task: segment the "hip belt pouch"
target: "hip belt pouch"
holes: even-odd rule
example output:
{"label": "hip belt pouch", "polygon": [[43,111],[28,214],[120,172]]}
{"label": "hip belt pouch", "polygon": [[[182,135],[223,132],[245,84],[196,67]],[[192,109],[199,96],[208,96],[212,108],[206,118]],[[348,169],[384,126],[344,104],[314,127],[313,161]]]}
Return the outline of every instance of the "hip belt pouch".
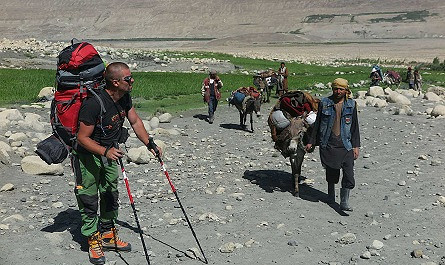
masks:
{"label": "hip belt pouch", "polygon": [[43,160],[49,165],[52,164],[57,164],[61,163],[66,159],[68,155],[68,151],[66,146],[54,135],[51,135],[51,136],[42,141],[37,144],[35,153]]}

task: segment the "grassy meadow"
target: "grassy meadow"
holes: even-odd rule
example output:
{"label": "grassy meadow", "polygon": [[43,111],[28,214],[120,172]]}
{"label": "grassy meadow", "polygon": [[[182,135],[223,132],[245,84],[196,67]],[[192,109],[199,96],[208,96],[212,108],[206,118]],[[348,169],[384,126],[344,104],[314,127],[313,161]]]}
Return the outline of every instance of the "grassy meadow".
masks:
{"label": "grassy meadow", "polygon": [[[188,73],[170,72],[166,73],[154,72],[134,72],[135,83],[132,93],[136,108],[150,114],[157,112],[177,112],[196,108],[205,107],[200,92],[202,80],[208,75],[204,73]],[[0,106],[27,104],[38,101],[37,96],[42,87],[54,86],[55,78],[55,70],[47,70],[27,69],[23,70],[13,69],[0,69],[0,79],[3,83],[0,87],[1,96],[0,101]],[[329,91],[310,90],[317,83],[327,83],[338,77],[348,79],[350,84],[369,79],[370,67],[358,66],[345,66],[339,67],[311,65],[296,63],[286,63],[290,74],[288,79],[289,89],[309,90],[313,93],[325,93]],[[266,60],[235,57],[230,55],[217,53],[191,53],[185,56],[228,60],[240,70],[234,73],[219,74],[224,84],[223,91],[223,98],[228,97],[230,92],[242,86],[253,86],[253,80],[252,75],[244,75],[241,71],[267,70],[268,68],[277,69],[280,62]],[[445,76],[442,72],[425,70],[423,74],[424,84],[440,84],[445,82]],[[396,69],[404,77],[405,69]],[[358,88],[352,90],[366,90],[368,86]],[[342,71],[341,75],[335,74]],[[174,53],[168,55],[173,57]]]}

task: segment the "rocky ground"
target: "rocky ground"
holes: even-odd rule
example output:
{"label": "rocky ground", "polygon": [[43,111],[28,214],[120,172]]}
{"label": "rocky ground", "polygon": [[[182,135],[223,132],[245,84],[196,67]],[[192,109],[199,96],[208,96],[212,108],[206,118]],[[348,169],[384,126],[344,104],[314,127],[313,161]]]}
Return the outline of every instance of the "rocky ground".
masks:
{"label": "rocky ground", "polygon": [[[214,125],[206,122],[206,109],[191,110],[176,117],[161,127],[179,130],[180,135],[159,134],[154,137],[166,142],[165,163],[210,264],[445,264],[444,205],[444,120],[426,115],[425,111],[438,104],[421,98],[410,98],[412,112],[407,115],[395,115],[398,107],[392,103],[385,107],[378,108],[367,106],[360,107],[359,115],[362,144],[360,158],[355,162],[356,186],[350,198],[355,210],[347,217],[336,206],[323,203],[327,188],[317,150],[306,156],[303,167],[303,174],[311,185],[302,185],[300,198],[292,197],[290,165],[273,147],[267,123],[267,115],[254,118],[256,130],[252,133],[239,129],[237,110],[223,102],[219,105]],[[22,149],[15,143],[9,152],[11,165],[1,164],[0,191],[0,264],[88,264],[85,240],[80,233],[80,218],[73,192],[73,177],[67,160],[63,165],[63,175],[37,175],[24,173],[21,167],[21,158],[31,154],[40,135],[16,122],[1,127],[0,141],[11,144],[10,135],[23,131],[28,137],[22,140]],[[149,250],[151,264],[203,264],[199,260],[189,257],[195,253],[200,256],[197,246],[157,161],[153,160],[146,164],[125,163],[139,216]],[[122,180],[119,187],[121,204],[119,223],[121,236],[132,243],[133,251],[129,253],[106,253],[107,264],[146,264],[135,221]],[[41,116],[42,121],[47,121],[48,109],[18,108],[21,113],[31,112]],[[263,105],[262,114],[268,113],[272,104]],[[129,139],[130,147],[136,147],[137,140]],[[50,133],[50,128],[46,126],[43,133]]]}

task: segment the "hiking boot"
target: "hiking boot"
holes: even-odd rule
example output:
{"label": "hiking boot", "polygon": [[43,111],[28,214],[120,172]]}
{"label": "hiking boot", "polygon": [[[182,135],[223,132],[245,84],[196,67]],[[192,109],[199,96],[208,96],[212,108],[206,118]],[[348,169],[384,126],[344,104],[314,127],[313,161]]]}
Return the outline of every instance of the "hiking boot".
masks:
{"label": "hiking boot", "polygon": [[131,251],[131,244],[127,242],[122,241],[119,237],[118,234],[117,229],[113,227],[112,229],[103,233],[102,233],[101,237],[102,245],[104,249],[105,250],[126,251]]}
{"label": "hiking boot", "polygon": [[103,251],[102,244],[100,238],[100,234],[99,232],[95,232],[94,234],[88,237],[89,253],[89,260],[92,264],[96,264],[99,265],[105,264],[105,256]]}

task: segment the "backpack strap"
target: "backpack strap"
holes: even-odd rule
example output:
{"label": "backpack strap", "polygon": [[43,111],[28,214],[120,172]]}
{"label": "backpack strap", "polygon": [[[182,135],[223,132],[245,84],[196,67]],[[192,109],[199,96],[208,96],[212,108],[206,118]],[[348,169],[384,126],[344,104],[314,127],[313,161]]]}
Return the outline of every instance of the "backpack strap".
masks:
{"label": "backpack strap", "polygon": [[103,135],[107,135],[106,134],[103,127],[103,119],[105,112],[106,114],[106,108],[105,110],[104,104],[102,100],[98,94],[93,90],[95,89],[88,88],[88,91],[95,96],[95,98],[99,103],[101,112],[100,110],[99,120],[100,122],[100,127],[102,131]]}

